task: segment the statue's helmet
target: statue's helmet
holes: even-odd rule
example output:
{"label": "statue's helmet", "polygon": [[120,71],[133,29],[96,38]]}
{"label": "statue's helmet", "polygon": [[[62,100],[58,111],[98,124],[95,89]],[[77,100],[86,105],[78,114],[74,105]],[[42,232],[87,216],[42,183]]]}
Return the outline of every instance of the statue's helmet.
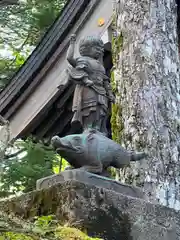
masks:
{"label": "statue's helmet", "polygon": [[104,44],[100,37],[98,36],[87,36],[83,38],[80,41],[79,47],[79,51],[82,56],[88,56],[92,53],[92,49],[93,49],[99,52],[99,54],[102,54],[104,51]]}

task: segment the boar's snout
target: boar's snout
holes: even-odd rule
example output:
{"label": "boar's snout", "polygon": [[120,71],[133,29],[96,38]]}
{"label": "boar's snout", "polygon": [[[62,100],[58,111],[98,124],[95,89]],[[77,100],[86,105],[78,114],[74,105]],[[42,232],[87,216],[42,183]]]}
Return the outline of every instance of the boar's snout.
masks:
{"label": "boar's snout", "polygon": [[60,143],[60,138],[58,136],[54,136],[53,138],[52,136],[51,143],[55,149],[56,148],[57,148]]}

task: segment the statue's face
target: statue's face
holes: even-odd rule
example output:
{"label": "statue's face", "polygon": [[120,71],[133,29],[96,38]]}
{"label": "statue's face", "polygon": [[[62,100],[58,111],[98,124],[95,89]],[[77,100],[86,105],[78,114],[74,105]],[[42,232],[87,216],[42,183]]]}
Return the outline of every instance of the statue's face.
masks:
{"label": "statue's face", "polygon": [[93,46],[95,47],[92,47],[90,52],[89,52],[92,58],[96,59],[100,59],[103,55],[103,52],[101,48],[97,46]]}
{"label": "statue's face", "polygon": [[100,60],[103,56],[103,49],[101,47],[97,46],[89,46],[85,48],[83,49],[85,50],[81,50],[80,53],[82,56],[87,56],[98,60],[98,59]]}

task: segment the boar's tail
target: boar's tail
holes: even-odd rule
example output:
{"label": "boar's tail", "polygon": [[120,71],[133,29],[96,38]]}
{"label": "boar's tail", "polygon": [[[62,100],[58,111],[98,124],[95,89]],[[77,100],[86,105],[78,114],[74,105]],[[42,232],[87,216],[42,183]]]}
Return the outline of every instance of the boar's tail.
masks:
{"label": "boar's tail", "polygon": [[129,161],[137,161],[147,157],[148,155],[147,154],[143,152],[135,153],[132,152],[131,155],[131,160]]}

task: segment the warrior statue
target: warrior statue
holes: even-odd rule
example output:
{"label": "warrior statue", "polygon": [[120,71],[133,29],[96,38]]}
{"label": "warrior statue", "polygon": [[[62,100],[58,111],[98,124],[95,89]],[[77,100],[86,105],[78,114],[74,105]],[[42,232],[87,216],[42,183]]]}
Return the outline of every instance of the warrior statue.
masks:
{"label": "warrior statue", "polygon": [[76,86],[74,94],[72,110],[74,114],[72,121],[72,125],[79,122],[83,129],[84,130],[88,128],[93,128],[107,135],[107,131],[106,126],[107,118],[109,111],[109,103],[114,102],[114,96],[113,96],[110,84],[110,79],[106,75],[105,69],[103,65],[103,60],[104,46],[103,42],[100,37],[94,36],[88,36],[84,38],[80,41],[79,48],[80,57],[74,58],[75,43],[76,39],[75,35],[71,35],[70,44],[67,55],[67,59],[71,67],[68,70],[69,80],[74,82]]}

